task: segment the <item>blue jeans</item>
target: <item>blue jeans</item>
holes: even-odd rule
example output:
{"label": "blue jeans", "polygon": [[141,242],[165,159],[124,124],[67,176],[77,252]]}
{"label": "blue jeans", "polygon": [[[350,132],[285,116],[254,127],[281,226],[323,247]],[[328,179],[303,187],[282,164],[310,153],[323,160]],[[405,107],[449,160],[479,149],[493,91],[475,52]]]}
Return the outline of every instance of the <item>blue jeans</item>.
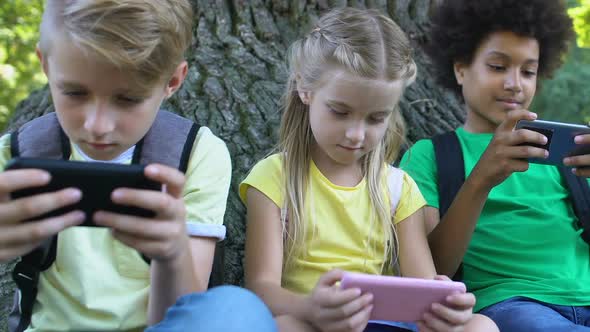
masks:
{"label": "blue jeans", "polygon": [[365,332],[407,332],[411,331],[415,332],[417,331],[417,327],[414,323],[397,322],[383,321],[371,320],[364,331]]}
{"label": "blue jeans", "polygon": [[206,332],[220,332],[224,331],[241,332],[277,332],[277,327],[270,311],[258,297],[248,290],[233,286],[220,286],[206,292],[190,294],[180,297],[175,305],[169,308],[164,319],[159,323],[145,330],[145,332],[201,331]]}
{"label": "blue jeans", "polygon": [[563,331],[572,332],[590,332],[590,306],[568,306],[548,304],[524,297],[514,297],[482,309],[479,313],[488,317],[494,321],[502,332],[514,332],[518,331],[535,332],[559,332]]}

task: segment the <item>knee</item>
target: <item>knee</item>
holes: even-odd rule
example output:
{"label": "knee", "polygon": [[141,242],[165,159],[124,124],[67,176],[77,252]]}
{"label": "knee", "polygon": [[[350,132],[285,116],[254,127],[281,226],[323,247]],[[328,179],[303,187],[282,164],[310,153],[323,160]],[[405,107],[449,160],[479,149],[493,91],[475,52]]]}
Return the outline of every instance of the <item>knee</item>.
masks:
{"label": "knee", "polygon": [[[260,298],[250,291],[239,287],[226,285],[213,288],[204,293],[200,294],[199,302],[200,308],[193,307],[191,311],[201,313],[199,319],[204,322],[200,325],[193,326],[209,326],[203,330],[222,331],[232,331],[236,332],[247,331],[276,332],[276,325],[272,315],[268,308]],[[220,329],[213,328],[213,326],[221,326]]]}
{"label": "knee", "polygon": [[250,315],[258,317],[267,320],[274,321],[272,313],[263,301],[255,294],[247,289],[229,285],[225,285],[210,289],[207,293],[214,302],[219,302],[219,306],[226,306],[227,310],[231,310],[236,314],[249,316]]}
{"label": "knee", "polygon": [[499,332],[498,326],[488,317],[484,315],[480,314],[474,314],[472,318],[466,326],[465,331],[468,332],[474,331],[472,332]]}
{"label": "knee", "polygon": [[268,309],[261,299],[256,295],[252,292],[246,289],[235,286],[229,285],[225,285],[223,286],[219,286],[211,289],[207,292],[210,296],[225,302],[226,304],[228,300],[233,304],[241,308],[248,308],[253,307],[254,309],[260,307],[264,307],[268,312]]}

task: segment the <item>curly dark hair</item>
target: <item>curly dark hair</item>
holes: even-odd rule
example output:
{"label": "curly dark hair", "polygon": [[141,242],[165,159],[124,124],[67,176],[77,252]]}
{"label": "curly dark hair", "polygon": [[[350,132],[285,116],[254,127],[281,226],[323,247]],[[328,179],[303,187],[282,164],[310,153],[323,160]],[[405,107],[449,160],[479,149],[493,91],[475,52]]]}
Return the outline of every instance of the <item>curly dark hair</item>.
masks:
{"label": "curly dark hair", "polygon": [[565,1],[556,0],[443,0],[435,10],[431,18],[432,25],[428,36],[429,42],[425,45],[424,50],[429,57],[434,68],[437,81],[444,87],[449,89],[462,98],[461,88],[457,83],[455,78],[453,64],[457,61],[468,64],[472,62],[474,55],[481,42],[493,32],[504,31],[510,31],[520,36],[531,37],[539,41],[540,53],[538,74],[540,78],[550,78],[554,71],[562,65],[563,58],[574,35],[571,18],[567,15]]}

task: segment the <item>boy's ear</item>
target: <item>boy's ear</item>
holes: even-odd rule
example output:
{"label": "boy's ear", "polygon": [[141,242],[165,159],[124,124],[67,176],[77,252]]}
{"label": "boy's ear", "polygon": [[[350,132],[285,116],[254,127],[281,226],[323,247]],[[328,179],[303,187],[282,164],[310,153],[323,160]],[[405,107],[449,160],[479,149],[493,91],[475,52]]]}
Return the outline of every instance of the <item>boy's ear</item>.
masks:
{"label": "boy's ear", "polygon": [[454,72],[456,80],[458,85],[463,85],[463,83],[465,71],[466,66],[463,63],[459,62],[455,62],[453,66],[454,68]]}
{"label": "boy's ear", "polygon": [[311,101],[310,98],[310,92],[303,89],[302,88],[300,84],[301,77],[299,73],[295,75],[296,86],[298,94],[299,97],[303,104],[308,105],[309,105]]}
{"label": "boy's ear", "polygon": [[37,43],[36,50],[36,54],[42,66],[43,71],[47,77],[48,74],[48,71],[47,60],[44,56],[40,49],[38,44]]}
{"label": "boy's ear", "polygon": [[182,61],[176,68],[166,86],[165,91],[166,98],[171,97],[181,86],[183,82],[186,77],[188,70],[188,64],[186,61]]}

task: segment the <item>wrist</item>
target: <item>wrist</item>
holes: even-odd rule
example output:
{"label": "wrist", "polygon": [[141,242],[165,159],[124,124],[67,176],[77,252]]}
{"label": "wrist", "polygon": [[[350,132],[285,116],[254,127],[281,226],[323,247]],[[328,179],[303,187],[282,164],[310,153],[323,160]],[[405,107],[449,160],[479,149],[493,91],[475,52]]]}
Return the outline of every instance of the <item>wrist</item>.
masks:
{"label": "wrist", "polygon": [[485,177],[478,174],[476,167],[466,179],[464,185],[471,195],[487,197],[489,193],[494,186],[488,181],[486,181]]}
{"label": "wrist", "polygon": [[192,259],[190,249],[188,246],[188,240],[186,246],[182,245],[178,246],[177,252],[165,256],[159,257],[153,259],[156,263],[167,270],[171,271],[175,271],[186,268],[187,264],[192,264]]}
{"label": "wrist", "polygon": [[310,295],[304,296],[301,302],[302,306],[301,311],[302,316],[301,318],[312,325],[317,329],[319,329],[319,328],[316,324],[313,313],[313,300],[311,294]]}

